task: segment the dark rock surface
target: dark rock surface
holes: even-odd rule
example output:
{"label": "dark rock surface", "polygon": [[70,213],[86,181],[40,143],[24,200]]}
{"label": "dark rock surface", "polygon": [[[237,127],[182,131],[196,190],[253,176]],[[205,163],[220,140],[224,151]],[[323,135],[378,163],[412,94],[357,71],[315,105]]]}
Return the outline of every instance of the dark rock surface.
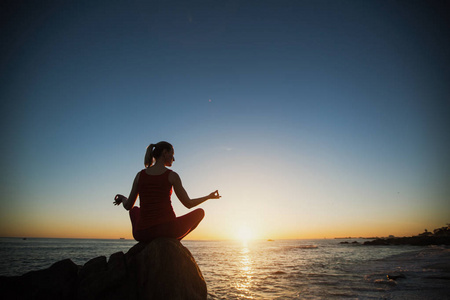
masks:
{"label": "dark rock surface", "polygon": [[21,276],[8,277],[0,276],[0,283],[1,299],[74,299],[73,291],[76,291],[77,283],[77,276],[79,267],[69,259],[66,259],[53,264],[50,268],[42,270],[34,271],[29,272]]}
{"label": "dark rock surface", "polygon": [[343,241],[345,242],[341,242],[338,244],[347,244],[356,245],[360,245],[360,243],[356,241],[351,242],[347,241]]}
{"label": "dark rock surface", "polygon": [[404,274],[400,273],[396,273],[392,274],[388,274],[387,277],[388,280],[395,280],[402,279],[406,279],[406,276]]}
{"label": "dark rock surface", "polygon": [[57,299],[83,300],[96,299],[120,300],[131,299],[207,299],[207,287],[201,272],[189,250],[176,239],[161,238],[148,243],[139,243],[134,246],[125,254],[121,252],[112,254],[107,262],[105,255],[94,258],[81,267],[77,266],[69,259],[55,263],[49,269],[29,272],[21,276],[5,277],[0,277],[1,299],[44,299],[48,300]]}

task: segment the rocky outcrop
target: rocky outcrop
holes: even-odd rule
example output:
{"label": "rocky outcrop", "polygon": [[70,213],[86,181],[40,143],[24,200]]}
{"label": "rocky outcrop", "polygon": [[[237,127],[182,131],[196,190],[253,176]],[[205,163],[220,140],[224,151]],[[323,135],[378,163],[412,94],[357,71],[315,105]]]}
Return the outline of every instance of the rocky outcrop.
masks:
{"label": "rocky outcrop", "polygon": [[92,259],[81,267],[76,265],[69,259],[55,263],[48,269],[30,272],[21,276],[7,277],[0,277],[0,287],[2,299],[56,299],[81,300],[98,299],[119,300],[132,299],[140,300],[149,299],[207,299],[207,287],[201,272],[189,250],[176,239],[161,238],[148,243],[138,243],[125,254],[120,252],[111,255],[108,261],[104,256]]}
{"label": "rocky outcrop", "polygon": [[415,237],[384,238],[376,239],[372,241],[368,241],[364,242],[364,245],[409,245],[418,246],[441,245],[450,245],[450,236],[413,236]]}
{"label": "rocky outcrop", "polygon": [[343,242],[338,243],[341,244],[349,244],[356,245],[360,245],[360,243],[356,241],[351,242],[345,241]]}
{"label": "rocky outcrop", "polygon": [[50,268],[42,270],[29,272],[21,276],[8,277],[0,276],[0,299],[74,299],[74,290],[76,294],[77,284],[77,276],[79,267],[69,259],[66,259],[53,264]]}

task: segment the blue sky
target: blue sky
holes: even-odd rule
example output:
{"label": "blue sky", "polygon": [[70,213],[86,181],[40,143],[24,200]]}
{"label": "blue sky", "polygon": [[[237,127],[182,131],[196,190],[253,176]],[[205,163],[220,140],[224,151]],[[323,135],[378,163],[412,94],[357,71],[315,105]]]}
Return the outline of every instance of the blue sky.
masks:
{"label": "blue sky", "polygon": [[[180,174],[190,195],[197,198],[218,188],[224,198],[203,204],[207,216],[192,238],[230,238],[238,228],[248,227],[259,237],[331,237],[340,235],[413,234],[445,225],[450,214],[449,106],[450,55],[448,4],[441,1],[77,1],[24,2],[7,4],[2,13],[0,91],[2,113],[2,202],[0,235],[102,237],[131,236],[126,211],[110,205],[116,193],[128,194],[134,174],[142,168],[145,149],[148,144],[166,140],[174,144],[176,161],[172,168]],[[186,212],[174,197],[174,207],[177,214]]]}

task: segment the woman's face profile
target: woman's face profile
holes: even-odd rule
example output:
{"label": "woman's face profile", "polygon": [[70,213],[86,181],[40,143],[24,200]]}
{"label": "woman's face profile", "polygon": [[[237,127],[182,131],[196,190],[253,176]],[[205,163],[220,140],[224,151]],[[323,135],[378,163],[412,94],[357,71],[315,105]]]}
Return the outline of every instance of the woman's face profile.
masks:
{"label": "woman's face profile", "polygon": [[174,150],[173,147],[171,151],[163,150],[163,154],[165,159],[165,166],[172,166],[172,164],[175,160],[174,155]]}

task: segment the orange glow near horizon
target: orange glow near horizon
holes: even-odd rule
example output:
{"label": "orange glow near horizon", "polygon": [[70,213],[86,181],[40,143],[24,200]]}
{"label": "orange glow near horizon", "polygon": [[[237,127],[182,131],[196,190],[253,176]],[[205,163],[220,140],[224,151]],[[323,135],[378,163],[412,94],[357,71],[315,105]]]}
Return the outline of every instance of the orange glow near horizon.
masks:
{"label": "orange glow near horizon", "polygon": [[[213,230],[208,230],[206,226],[201,225],[184,239],[189,240],[239,240],[244,241],[263,239],[317,239],[328,238],[351,237],[385,237],[389,235],[400,236],[410,236],[420,234],[424,229],[420,227],[414,227],[394,230],[389,228],[389,226],[374,228],[358,228],[358,230],[347,228],[333,229],[325,230],[321,228],[319,229],[300,232],[295,230],[287,230],[276,232],[267,231],[267,232],[256,233],[251,227],[247,226],[236,227],[227,231],[218,232]],[[104,239],[117,239],[122,238],[129,239],[133,239],[131,232],[131,224],[120,224],[124,226],[113,225],[92,227],[87,225],[81,226],[58,224],[51,222],[37,224],[24,224],[13,229],[9,230],[3,227],[0,231],[0,237],[57,238],[81,238]],[[444,226],[437,226],[428,228],[429,231]]]}
{"label": "orange glow near horizon", "polygon": [[[251,202],[245,202],[241,205],[232,199],[228,200],[226,196],[218,202],[211,201],[202,206],[206,212],[206,216],[195,230],[187,236],[185,240],[225,240],[298,239],[316,239],[342,237],[385,237],[390,235],[399,236],[412,236],[423,232],[425,228],[431,231],[444,226],[446,222],[437,221],[431,218],[424,218],[419,215],[384,219],[367,219],[335,215],[323,216],[323,212],[313,219],[308,215],[311,211],[301,212],[279,211],[275,214],[273,209],[263,203],[253,204],[257,209],[251,210]],[[131,226],[127,211],[111,205],[111,208],[107,207],[104,212],[98,214],[94,211],[63,214],[36,209],[31,212],[22,214],[21,218],[3,213],[0,217],[0,237],[92,238],[97,239],[132,239]],[[188,210],[179,208],[178,200],[174,199],[177,215],[183,215]],[[239,206],[239,210],[233,209]]]}

